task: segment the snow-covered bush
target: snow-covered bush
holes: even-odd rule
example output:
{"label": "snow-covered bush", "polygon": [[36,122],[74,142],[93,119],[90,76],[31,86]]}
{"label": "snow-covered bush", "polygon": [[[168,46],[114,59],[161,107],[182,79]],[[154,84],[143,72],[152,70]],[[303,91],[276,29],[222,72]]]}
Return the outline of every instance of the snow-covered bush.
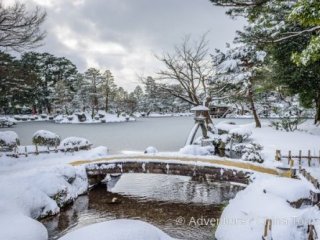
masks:
{"label": "snow-covered bush", "polygon": [[218,148],[225,148],[225,147],[230,141],[230,136],[228,134],[216,135],[218,134],[214,134],[210,136],[210,140],[211,139],[214,146]]}
{"label": "snow-covered bush", "polygon": [[65,151],[76,150],[86,150],[90,149],[91,145],[92,145],[87,139],[79,137],[70,137],[63,139],[60,144],[60,148]]}
{"label": "snow-covered bush", "polygon": [[237,128],[239,127],[233,122],[221,122],[215,125],[215,129],[216,129],[219,135],[225,134],[229,133],[232,129]]}
{"label": "snow-covered bush", "polygon": [[207,146],[203,147],[198,145],[186,145],[186,146],[180,149],[179,152],[179,153],[189,155],[212,155],[214,154],[214,150],[213,146]]}
{"label": "snow-covered bush", "polygon": [[56,146],[60,144],[60,137],[56,134],[52,132],[45,130],[40,130],[33,134],[32,140],[33,144],[37,145],[50,146]]}
{"label": "snow-covered bush", "polygon": [[254,162],[263,163],[263,160],[261,156],[261,151],[263,148],[260,144],[252,143],[244,145],[241,146],[241,151],[243,154],[241,159],[246,161],[250,161]]}
{"label": "snow-covered bush", "polygon": [[298,129],[298,125],[303,122],[300,118],[299,118],[284,117],[279,120],[272,121],[271,124],[276,130],[284,130],[288,132],[294,131]]}
{"label": "snow-covered bush", "polygon": [[152,146],[150,146],[146,148],[144,152],[146,154],[153,154],[158,153],[158,150],[154,147]]}
{"label": "snow-covered bush", "polygon": [[20,141],[18,136],[16,132],[12,131],[3,131],[5,132],[0,132],[0,146],[3,147],[7,148],[12,149],[17,146],[20,145]]}
{"label": "snow-covered bush", "polygon": [[239,127],[237,128],[231,129],[229,132],[231,138],[235,141],[240,143],[247,139],[252,135],[252,131],[250,129],[243,127]]}

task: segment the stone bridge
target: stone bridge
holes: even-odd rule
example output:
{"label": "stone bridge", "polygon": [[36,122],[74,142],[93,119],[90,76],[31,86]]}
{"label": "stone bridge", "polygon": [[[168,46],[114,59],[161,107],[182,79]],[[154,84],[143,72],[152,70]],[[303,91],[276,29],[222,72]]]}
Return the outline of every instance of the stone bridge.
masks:
{"label": "stone bridge", "polygon": [[126,155],[112,156],[92,161],[77,161],[70,164],[75,166],[85,164],[86,171],[90,184],[95,184],[101,182],[107,174],[139,173],[160,174],[165,174],[186,176],[190,176],[195,179],[213,181],[227,181],[248,184],[250,176],[255,172],[257,172],[276,175],[287,176],[288,172],[270,168],[262,167],[261,165],[245,162],[239,160],[215,159],[212,157],[175,156],[151,155],[147,154],[145,155]]}

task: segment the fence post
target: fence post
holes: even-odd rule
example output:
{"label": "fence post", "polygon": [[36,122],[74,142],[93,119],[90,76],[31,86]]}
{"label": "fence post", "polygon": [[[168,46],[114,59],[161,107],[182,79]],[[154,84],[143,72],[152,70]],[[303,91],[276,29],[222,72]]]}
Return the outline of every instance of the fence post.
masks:
{"label": "fence post", "polygon": [[275,160],[277,161],[281,161],[281,151],[280,150],[276,150]]}
{"label": "fence post", "polygon": [[38,147],[37,143],[35,146],[36,153],[35,151],[36,156],[37,155],[39,154]]}
{"label": "fence post", "polygon": [[311,164],[311,150],[308,150],[308,165],[310,168]]}
{"label": "fence post", "polygon": [[28,157],[27,146],[25,146],[25,156]]}
{"label": "fence post", "polygon": [[299,150],[299,170],[301,170],[302,166],[301,167],[302,159],[302,152],[303,151]]}
{"label": "fence post", "polygon": [[289,165],[292,158],[291,153],[291,149],[288,153],[288,163]]}
{"label": "fence post", "polygon": [[314,225],[310,224],[308,226],[307,232],[308,238],[306,239],[310,240],[314,240],[318,239],[317,233],[315,228]]}
{"label": "fence post", "polygon": [[290,159],[290,166],[291,178],[295,177],[296,173],[295,175],[294,164],[294,160],[292,159]]}
{"label": "fence post", "polygon": [[263,240],[267,240],[272,239],[272,232],[271,234],[272,226],[272,221],[271,219],[267,219],[265,223],[264,232],[263,236],[262,237]]}

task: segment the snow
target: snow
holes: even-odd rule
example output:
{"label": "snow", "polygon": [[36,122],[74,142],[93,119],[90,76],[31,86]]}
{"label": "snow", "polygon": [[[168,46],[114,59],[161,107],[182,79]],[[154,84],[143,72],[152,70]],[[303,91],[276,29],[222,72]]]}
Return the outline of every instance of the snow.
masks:
{"label": "snow", "polygon": [[[21,214],[6,214],[0,213],[0,222],[1,230],[0,235],[1,239],[6,240],[21,240],[19,239],[28,240],[44,240],[48,238],[47,230],[42,224],[35,220],[31,218],[25,216]],[[13,235],[14,232],[14,237]]]}
{"label": "snow", "polygon": [[191,111],[207,111],[210,109],[207,107],[202,105],[198,105],[198,106],[191,108]]}
{"label": "snow", "polygon": [[238,127],[236,128],[232,128],[229,132],[230,134],[234,134],[244,136],[248,136],[252,135],[252,131],[249,128],[245,127]]}
{"label": "snow", "polygon": [[87,147],[91,145],[91,144],[87,139],[79,137],[70,137],[63,139],[60,144],[59,148],[62,149],[72,149],[76,147],[80,148],[79,149]]}
{"label": "snow", "polygon": [[86,151],[81,151],[71,154],[59,153],[55,153],[16,158],[11,158],[4,156],[0,157],[0,187],[1,191],[0,198],[0,222],[1,228],[0,235],[0,239],[13,240],[23,239],[32,240],[46,240],[48,236],[45,227],[34,219],[58,213],[61,206],[71,202],[81,194],[85,193],[88,187],[88,183],[84,166],[74,167],[68,164],[69,162],[84,159],[96,159],[107,155],[107,147],[99,147]]}
{"label": "snow", "polygon": [[[56,123],[77,123],[75,124],[82,123],[104,123],[121,122],[134,121],[136,120],[132,117],[126,116],[121,116],[120,114],[119,118],[116,114],[113,114],[107,113],[103,111],[102,113],[101,110],[97,116],[96,115],[97,119],[93,118],[92,118],[90,114],[85,112],[83,113],[74,114],[69,116],[63,115],[59,115],[56,117],[54,119]],[[87,119],[83,122],[80,122],[78,117],[77,115],[79,114],[84,114],[86,118]],[[100,114],[103,117],[99,117]]]}
{"label": "snow", "polygon": [[138,220],[120,219],[118,220],[108,221],[94,224],[81,228],[65,235],[59,240],[110,240],[130,240],[134,239],[139,240],[172,240],[172,238],[159,229],[152,225],[145,222]]}
{"label": "snow", "polygon": [[299,209],[294,208],[288,203],[304,198],[308,198],[311,190],[314,190],[312,185],[306,181],[284,178],[260,176],[244,190],[238,193],[234,199],[230,201],[228,206],[224,209],[215,235],[218,240],[252,240],[261,239],[264,229],[266,219],[272,219],[272,235],[273,239],[305,239],[306,235],[305,230],[298,227],[300,224],[305,228],[312,220],[316,221],[320,217],[320,213],[317,207],[309,206]]}
{"label": "snow", "polygon": [[230,124],[230,121],[226,122],[227,121],[223,121],[213,126],[217,129],[220,130],[227,132],[228,132],[235,128],[239,128],[239,125],[234,124]]}
{"label": "snow", "polygon": [[53,139],[53,140],[57,138],[58,138],[60,137],[56,134],[47,130],[39,130],[33,134],[33,138],[37,138],[40,137],[46,139]]}
{"label": "snow", "polygon": [[214,150],[212,146],[207,146],[203,147],[198,145],[186,145],[186,146],[180,149],[179,152],[179,153],[189,155],[213,155],[211,154],[215,151]]}
{"label": "snow", "polygon": [[2,131],[4,132],[0,132],[0,145],[9,146],[17,146],[15,145],[19,144],[19,138],[17,134],[13,131]]}
{"label": "snow", "polygon": [[151,146],[150,146],[146,148],[144,152],[144,153],[149,154],[153,154],[158,153],[158,151],[155,147]]}

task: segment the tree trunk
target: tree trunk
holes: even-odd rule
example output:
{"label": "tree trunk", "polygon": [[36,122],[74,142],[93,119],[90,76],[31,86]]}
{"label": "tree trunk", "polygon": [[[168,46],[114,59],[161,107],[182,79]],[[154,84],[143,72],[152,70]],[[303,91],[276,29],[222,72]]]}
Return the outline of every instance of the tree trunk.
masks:
{"label": "tree trunk", "polygon": [[108,112],[109,107],[108,109],[109,102],[109,99],[108,94],[105,99],[105,112]]}
{"label": "tree trunk", "polygon": [[258,114],[257,114],[254,102],[254,100],[252,86],[249,87],[248,99],[250,103],[251,107],[252,113],[253,114],[256,125],[256,128],[261,128],[261,123],[259,119]]}
{"label": "tree trunk", "polygon": [[[209,124],[213,124],[213,122],[210,115],[209,111],[205,113],[207,127]],[[211,98],[209,97],[206,98],[205,106],[209,108],[209,103],[211,102]],[[209,129],[210,131],[210,128]]]}
{"label": "tree trunk", "polygon": [[318,92],[316,102],[316,112],[315,119],[314,123],[316,124],[320,123],[320,92]]}

